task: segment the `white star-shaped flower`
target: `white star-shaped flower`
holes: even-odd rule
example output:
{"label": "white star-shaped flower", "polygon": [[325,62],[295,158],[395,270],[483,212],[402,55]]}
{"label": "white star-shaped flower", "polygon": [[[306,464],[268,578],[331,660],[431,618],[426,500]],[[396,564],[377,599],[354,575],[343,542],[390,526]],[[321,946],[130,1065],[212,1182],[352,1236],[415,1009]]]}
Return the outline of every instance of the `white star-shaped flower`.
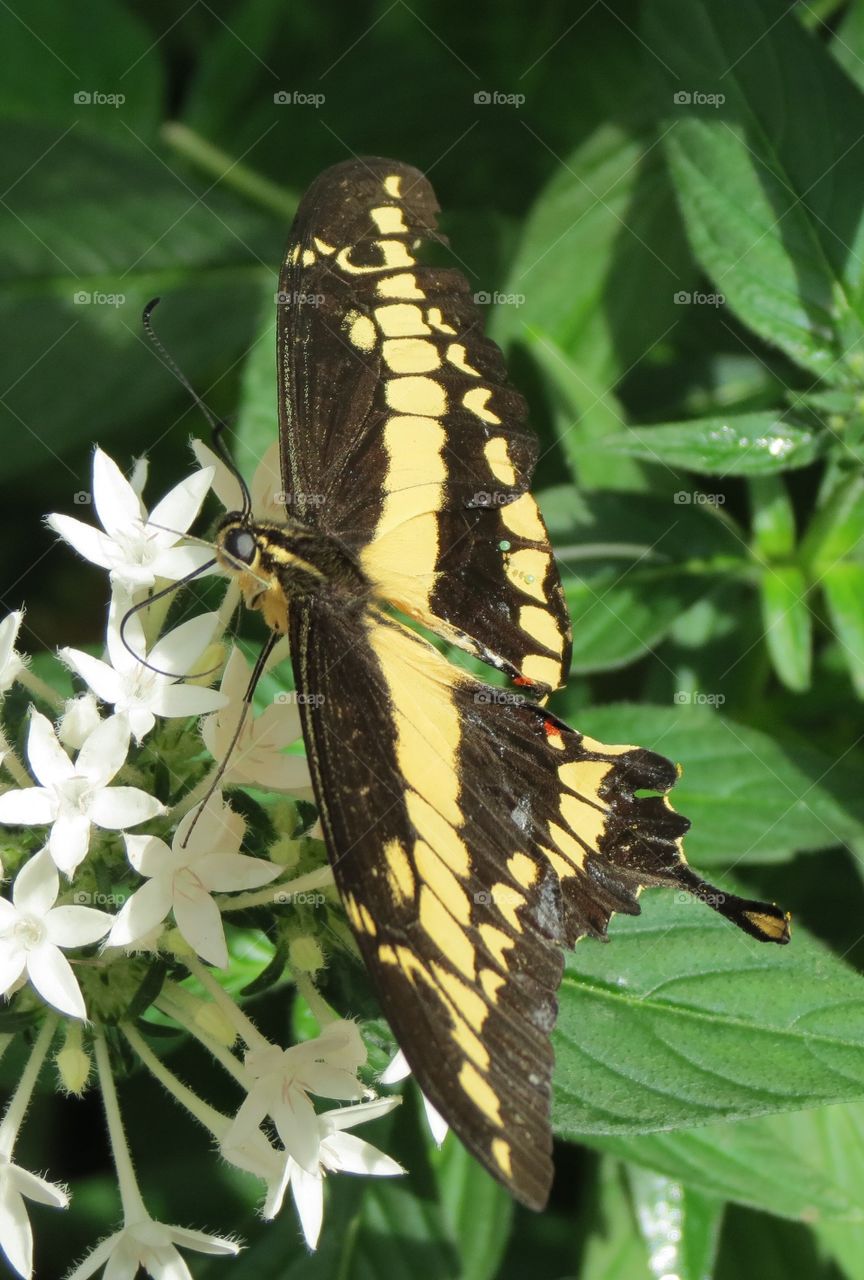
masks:
{"label": "white star-shaped flower", "polygon": [[157,716],[169,718],[203,715],[225,705],[226,697],[217,690],[181,682],[181,676],[193,670],[210,643],[220,621],[216,613],[201,614],[164,634],[148,654],[140,614],[131,614],[123,630],[129,649],[120,638],[120,626],[132,603],[127,593],[116,591],[112,597],[107,633],[108,663],[76,649],[60,649],[60,657],[82,677],[101,700],[126,717],[136,741],[140,742],[154,727]]}
{"label": "white star-shaped flower", "polygon": [[242,1146],[252,1138],[267,1115],[271,1117],[285,1149],[298,1164],[311,1171],[318,1167],[320,1140],[317,1119],[309,1093],[340,1100],[352,1101],[362,1096],[363,1086],[357,1081],[357,1072],[368,1056],[357,1024],[347,1020],[334,1020],[315,1039],[283,1050],[275,1045],[249,1050],[244,1065],[252,1083],[224,1141],[230,1147]]}
{"label": "white star-shaped flower", "polygon": [[401,1165],[372,1145],[345,1130],[383,1115],[399,1104],[400,1099],[391,1097],[343,1108],[336,1108],[316,1117],[319,1145],[318,1163],[313,1171],[307,1170],[288,1154],[285,1159],[281,1182],[270,1185],[263,1212],[266,1218],[272,1218],[279,1212],[286,1189],[290,1186],[306,1241],[310,1249],[316,1249],[323,1219],[323,1185],[326,1172],[340,1172],[378,1176],[396,1176],[406,1172]]}
{"label": "white star-shaped flower", "polygon": [[[184,938],[204,960],[218,968],[227,968],[228,954],[220,911],[211,894],[258,888],[278,877],[283,869],[270,862],[238,853],[245,825],[242,818],[217,796],[212,797],[198,817],[199,808],[194,809],[180,822],[171,847],[157,837],[126,835],[128,861],[148,881],[127,900],[115,921],[107,942],[109,946],[131,947],[145,937],[173,911],[175,923]],[[183,846],[194,821],[194,828]]]}
{"label": "white star-shaped flower", "polygon": [[64,1188],[17,1166],[6,1153],[0,1151],[0,1246],[12,1268],[26,1280],[32,1275],[33,1257],[33,1236],[24,1199],[55,1208],[68,1208],[69,1196]]}
{"label": "white star-shaped flower", "polygon": [[0,695],[5,694],[17,678],[24,666],[23,661],[15,650],[17,636],[23,617],[23,611],[15,611],[7,615],[0,625]]}
{"label": "white star-shaped flower", "polygon": [[111,830],[120,830],[137,825],[163,812],[163,806],[157,799],[139,788],[107,785],[125,762],[129,747],[130,727],[122,716],[113,716],[103,722],[89,735],[73,763],[60,744],[54,728],[43,714],[33,711],[31,715],[27,752],[31,770],[41,785],[0,794],[0,824],[25,826],[53,823],[49,841],[51,854],[60,870],[71,876],[88,852],[91,825]]}
{"label": "white star-shaped flower", "polygon": [[71,905],[55,906],[60,887],[59,874],[46,847],[29,860],[17,875],[12,892],[12,902],[0,897],[0,994],[7,994],[25,972],[30,982],[48,1004],[75,1018],[86,1019],[86,1008],[77,980],[63,950],[92,944],[104,936],[111,926],[112,918],[109,914],[90,907]]}
{"label": "white star-shaped flower", "polygon": [[[411,1074],[411,1069],[404,1054],[400,1048],[380,1076],[380,1083],[387,1085],[396,1084]],[[428,1125],[436,1145],[440,1147],[449,1129],[449,1125],[421,1091],[420,1095],[423,1103]]]}
{"label": "white star-shaped flower", "polygon": [[56,513],[48,516],[48,524],[88,560],[109,570],[113,580],[125,584],[130,590],[151,587],[158,578],[174,581],[201,567],[212,555],[210,548],[193,545],[179,545],[198,513],[213,476],[212,468],[200,470],[178,484],[155,506],[149,516],[136,489],[107,454],[97,447],[93,467],[93,500],[103,532],[72,517]]}
{"label": "white star-shaped flower", "polygon": [[[253,515],[255,519],[282,522],[286,519],[286,505],[281,474],[279,444],[277,440],[268,447],[255,470],[250,487]],[[237,478],[220,457],[202,441],[192,440],[192,450],[200,466],[213,470],[212,490],[227,511],[240,511],[243,505],[243,494]]]}
{"label": "white star-shaped flower", "polygon": [[[299,711],[295,701],[275,702],[255,718],[250,708],[246,713],[243,726],[229,761],[225,777],[229,782],[291,793],[305,799],[313,797],[310,772],[305,756],[285,754],[282,749],[302,736]],[[204,742],[214,759],[224,760],[237,726],[250,676],[249,664],[240,650],[234,646],[227,662],[220,687],[226,701],[222,709],[205,720],[202,731]]]}
{"label": "white star-shaped flower", "polygon": [[105,1265],[104,1280],[135,1280],[141,1268],[154,1280],[192,1280],[192,1275],[177,1249],[188,1249],[205,1254],[221,1256],[236,1256],[240,1248],[238,1242],[215,1235],[156,1222],[148,1216],[126,1224],[127,1225],[97,1245],[78,1267],[66,1275],[66,1280],[87,1280]]}

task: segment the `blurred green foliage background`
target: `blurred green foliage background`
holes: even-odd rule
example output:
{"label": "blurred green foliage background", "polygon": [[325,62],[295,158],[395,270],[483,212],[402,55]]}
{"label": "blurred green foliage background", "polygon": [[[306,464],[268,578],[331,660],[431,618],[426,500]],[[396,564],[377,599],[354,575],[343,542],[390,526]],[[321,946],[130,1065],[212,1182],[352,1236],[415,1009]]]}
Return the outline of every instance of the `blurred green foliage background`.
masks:
{"label": "blurred green foliage background", "polygon": [[[555,1123],[561,1142],[553,1204],[542,1217],[517,1210],[450,1140],[439,1157],[411,1103],[394,1121],[389,1148],[413,1170],[401,1186],[335,1187],[319,1256],[307,1259],[289,1211],[271,1228],[257,1226],[248,1193],[205,1157],[200,1138],[139,1079],[128,1082],[131,1139],[156,1210],[169,1221],[238,1227],[254,1244],[238,1263],[199,1267],[195,1274],[270,1277],[405,1275],[597,1280],[864,1277],[864,986],[861,982],[864,827],[861,697],[864,693],[864,398],[864,4],[770,0],[516,0],[511,4],[373,0],[339,7],[266,0],[193,0],[192,4],[15,0],[0,7],[0,315],[0,458],[5,522],[0,557],[4,607],[28,606],[23,649],[96,643],[103,627],[104,581],[44,531],[41,515],[87,507],[94,441],[125,466],[146,451],[155,494],[184,474],[201,420],[141,334],[142,305],[159,294],[158,330],[198,389],[228,420],[246,474],[276,432],[272,294],[290,219],[300,193],[321,169],[352,154],[387,154],[426,169],[440,197],[443,227],[526,396],[544,447],[536,484],[557,547],[574,622],[574,679],[553,705],[596,737],[657,748],[685,765],[675,803],[695,824],[687,846],[694,865],[791,908],[797,923],[792,948],[767,954],[703,910],[649,895],[641,919],[616,922],[610,948],[584,943],[569,961],[561,1002]],[[98,1231],[113,1202],[97,1104],[59,1107],[47,1098],[28,1129],[34,1165],[77,1186],[71,1222],[36,1212],[42,1276],[55,1275]],[[195,1056],[181,1046],[174,1065],[194,1077]]]}

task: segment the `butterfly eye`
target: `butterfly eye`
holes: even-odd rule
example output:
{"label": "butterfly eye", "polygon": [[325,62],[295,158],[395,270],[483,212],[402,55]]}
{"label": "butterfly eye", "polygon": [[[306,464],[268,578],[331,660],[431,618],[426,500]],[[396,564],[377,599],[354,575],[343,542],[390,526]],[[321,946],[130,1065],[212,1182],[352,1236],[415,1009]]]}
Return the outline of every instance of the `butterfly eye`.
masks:
{"label": "butterfly eye", "polygon": [[240,529],[233,529],[225,536],[224,546],[226,553],[236,560],[249,564],[254,560],[257,549],[257,543],[255,537],[248,530]]}

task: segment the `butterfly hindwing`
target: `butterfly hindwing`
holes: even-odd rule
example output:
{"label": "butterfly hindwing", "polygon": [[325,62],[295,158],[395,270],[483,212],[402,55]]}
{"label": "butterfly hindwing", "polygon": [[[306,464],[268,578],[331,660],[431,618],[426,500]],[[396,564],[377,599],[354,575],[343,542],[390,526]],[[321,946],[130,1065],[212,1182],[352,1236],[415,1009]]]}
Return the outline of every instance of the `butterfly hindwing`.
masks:
{"label": "butterfly hindwing", "polygon": [[376,593],[453,641],[544,692],[561,684],[570,662],[570,630],[564,598],[543,520],[528,488],[537,453],[536,439],[526,426],[526,402],[509,383],[501,351],[483,335],[482,315],[461,272],[421,262],[421,242],[437,239],[435,195],[424,176],[409,166],[379,159],[359,159],[326,171],[311,187],[299,209],[280,278],[279,343],[281,433],[286,487],[291,503],[354,550]]}
{"label": "butterfly hindwing", "polygon": [[637,748],[608,748],[582,737],[519,696],[483,684],[450,664],[415,632],[373,610],[354,624],[332,610],[300,608],[292,614],[292,649],[298,688],[315,695],[301,700],[306,741],[337,884],[386,1016],[424,1092],[480,1161],[527,1205],[544,1205],[552,1173],[548,1113],[553,1059],[549,1039],[557,1011],[555,996],[562,972],[561,946],[587,934],[603,937],[612,911],[635,913],[642,884],[665,884],[692,889],[700,883],[682,859],[679,840],[689,824],[671,810],[662,795],[675,780],[675,770],[663,758]]}

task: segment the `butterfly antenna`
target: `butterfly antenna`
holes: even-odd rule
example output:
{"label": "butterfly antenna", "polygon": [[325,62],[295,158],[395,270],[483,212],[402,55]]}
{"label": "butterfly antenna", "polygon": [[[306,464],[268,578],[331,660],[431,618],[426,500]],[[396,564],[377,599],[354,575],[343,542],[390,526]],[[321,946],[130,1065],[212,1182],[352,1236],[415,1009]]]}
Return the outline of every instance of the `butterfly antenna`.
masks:
{"label": "butterfly antenna", "polygon": [[199,803],[196,813],[181,843],[181,847],[185,848],[200,817],[218,787],[228,768],[232,755],[241,735],[251,704],[255,689],[262,675],[269,658],[280,638],[277,633],[272,632],[262,648],[257,658],[244,695],[240,714],[228,747],[218,767],[203,799]]}
{"label": "butterfly antenna", "polygon": [[[155,673],[175,679],[183,678],[187,672],[178,673],[162,670],[150,663],[132,647],[126,636],[126,626],[133,616],[148,608],[157,601],[164,598],[215,566],[217,562],[214,558],[177,581],[169,585],[128,609],[121,619],[118,631],[120,640],[127,652],[145,667]],[[196,676],[210,675],[214,668],[210,671],[197,673]]]}
{"label": "butterfly antenna", "polygon": [[224,433],[227,429],[227,424],[216,416],[196,390],[155,332],[152,321],[152,314],[161,299],[157,297],[147,302],[142,315],[142,324],[148,338],[158,353],[163,362],[189,394],[196,405],[203,413],[210,427],[213,447],[239,484],[243,497],[242,516],[247,517],[251,512],[251,496],[247,485],[231,456],[224,441]]}

